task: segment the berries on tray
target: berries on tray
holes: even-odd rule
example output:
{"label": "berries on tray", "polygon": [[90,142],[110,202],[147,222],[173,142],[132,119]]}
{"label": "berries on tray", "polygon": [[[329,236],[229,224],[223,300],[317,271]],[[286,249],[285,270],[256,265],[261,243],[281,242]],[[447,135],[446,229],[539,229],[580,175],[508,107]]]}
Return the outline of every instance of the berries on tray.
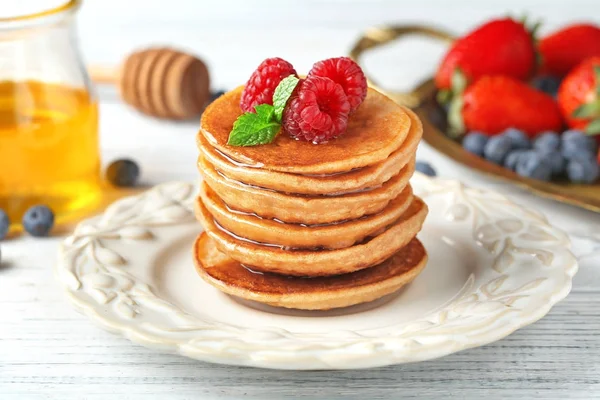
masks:
{"label": "berries on tray", "polygon": [[533,32],[528,32],[524,24],[508,18],[489,21],[467,35],[455,41],[441,62],[434,79],[438,91],[437,100],[447,114],[448,136],[461,139],[464,150],[517,173],[522,176],[538,180],[565,179],[575,183],[593,183],[600,179],[600,49],[600,27],[593,24],[574,24],[549,35],[535,44]]}
{"label": "berries on tray", "polygon": [[503,164],[504,160],[508,154],[513,148],[512,145],[512,141],[508,136],[499,135],[490,138],[486,144],[484,148],[484,157],[488,160],[496,164],[501,165]]}
{"label": "berries on tray", "polygon": [[595,56],[600,56],[600,27],[592,24],[574,24],[561,29],[560,30],[541,39],[538,46],[542,61],[542,72],[560,77],[564,76],[573,68],[585,59]]}
{"label": "berries on tray", "polygon": [[444,57],[435,76],[436,86],[440,89],[450,89],[453,73],[458,67],[463,71],[468,81],[473,82],[484,75],[502,75],[521,80],[529,78],[534,71],[536,64],[536,52],[532,35],[521,22],[508,18],[489,21],[467,35],[455,41]]}
{"label": "berries on tray", "polygon": [[7,235],[10,227],[10,221],[8,216],[4,210],[0,209],[0,240],[4,239]]}
{"label": "berries on tray", "polygon": [[292,137],[316,143],[322,143],[334,138],[345,132],[351,107],[342,86],[330,79],[313,75],[308,77],[301,83],[295,96],[291,98],[283,113],[283,126]]}
{"label": "berries on tray", "polygon": [[559,177],[563,175],[566,165],[566,160],[562,154],[558,151],[547,151],[543,150],[538,152],[548,159],[552,167],[552,172],[553,176]]}
{"label": "berries on tray", "polygon": [[113,162],[109,165],[106,172],[106,176],[109,182],[114,185],[120,187],[131,187],[136,184],[140,174],[140,170],[139,167],[135,161],[128,159],[121,159]]}
{"label": "berries on tray", "polygon": [[530,141],[528,136],[522,131],[518,129],[514,128],[507,128],[501,135],[508,137],[511,141],[511,145],[512,149],[531,149],[532,145],[531,141]]}
{"label": "berries on tray", "polygon": [[[489,161],[498,164],[523,176],[548,182],[551,178],[560,178],[565,177],[570,181],[576,183],[593,183],[600,178],[600,156],[597,143],[593,138],[578,130],[568,130],[561,135],[552,131],[542,132],[532,141],[524,141],[518,130],[514,129],[508,129],[498,135],[490,137],[486,143],[483,138],[488,138],[480,132],[471,132],[464,136],[462,144],[467,151],[483,157]],[[475,146],[481,146],[483,142],[483,153]]]}
{"label": "berries on tray", "polygon": [[516,164],[515,170],[519,175],[534,179],[545,181],[549,181],[552,176],[552,165],[547,157],[540,153],[535,151],[528,151],[520,156]]}
{"label": "berries on tray", "polygon": [[462,146],[463,144],[464,149],[478,156],[483,157],[484,152],[484,148],[486,144],[490,137],[480,132],[474,131],[476,132],[471,132],[466,135],[463,139]]}
{"label": "berries on tray", "polygon": [[561,84],[558,95],[558,102],[563,115],[569,127],[574,128],[583,129],[590,134],[600,134],[600,56],[587,59],[572,70],[565,78]]}
{"label": "berries on tray", "polygon": [[351,59],[347,57],[339,57],[337,58],[332,58],[320,61],[314,64],[307,77],[316,76],[328,78],[342,86],[350,104],[350,112],[354,112],[367,96],[367,83],[365,75],[359,65]]}
{"label": "berries on tray", "polygon": [[417,161],[415,164],[415,169],[420,172],[428,176],[433,177],[437,175],[437,174],[436,170],[432,167],[430,163],[422,161]]}
{"label": "berries on tray", "polygon": [[598,147],[596,142],[592,137],[588,136],[583,132],[579,130],[569,130],[564,132],[561,138],[561,150],[562,154],[567,160],[578,156],[582,156],[593,159],[594,158]]}
{"label": "berries on tray", "polygon": [[568,160],[566,171],[568,179],[572,182],[577,183],[583,183],[587,184],[594,183],[600,176],[600,167],[596,159],[583,156],[577,156]]}
{"label": "berries on tray", "polygon": [[54,215],[50,208],[45,205],[37,205],[39,206],[34,206],[28,209],[24,215],[22,221],[23,228],[31,235],[37,237],[43,237],[48,235],[54,224]]}
{"label": "berries on tray", "polygon": [[504,161],[504,167],[513,171],[517,170],[516,169],[517,164],[519,161],[521,156],[522,156],[526,153],[530,152],[530,150],[522,150],[516,149],[518,150],[513,150],[507,154],[507,155]]}
{"label": "berries on tray", "polygon": [[298,76],[291,63],[277,57],[264,60],[253,73],[247,83],[242,94],[240,104],[241,109],[245,112],[255,112],[255,105],[266,104],[272,105],[274,92],[279,83],[286,77],[290,75]]}
{"label": "berries on tray", "polygon": [[457,70],[453,88],[453,96],[448,115],[448,119],[452,135],[459,135],[467,131],[479,131],[491,135],[495,135],[509,128],[516,128],[523,131],[530,137],[542,131],[559,131],[563,124],[561,115],[558,106],[552,97],[527,85],[522,82],[506,76],[486,76],[481,78],[467,87],[464,77],[461,72]]}
{"label": "berries on tray", "polygon": [[533,143],[533,149],[541,151],[558,151],[560,147],[561,143],[561,138],[559,134],[551,131],[547,131],[540,134],[536,137]]}

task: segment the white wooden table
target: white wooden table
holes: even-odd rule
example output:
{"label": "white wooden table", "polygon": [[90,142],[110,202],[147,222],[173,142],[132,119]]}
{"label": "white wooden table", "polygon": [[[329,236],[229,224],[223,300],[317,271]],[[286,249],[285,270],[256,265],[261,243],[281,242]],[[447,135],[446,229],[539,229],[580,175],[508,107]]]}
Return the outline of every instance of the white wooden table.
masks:
{"label": "white wooden table", "polygon": [[[572,234],[574,250],[582,262],[571,294],[543,319],[497,343],[428,362],[362,371],[326,372],[284,372],[213,365],[146,350],[102,331],[70,308],[51,272],[60,238],[37,240],[26,237],[1,243],[4,261],[0,266],[0,399],[146,399],[305,398],[460,398],[585,399],[600,398],[600,215],[537,198],[512,187],[495,183],[456,164],[422,145],[418,156],[433,163],[442,176],[459,178],[472,185],[493,187],[546,214],[551,221]],[[345,53],[360,31],[368,26],[385,22],[429,21],[461,33],[488,16],[505,14],[509,9],[519,14],[523,8],[520,1],[421,0],[415,3],[400,1],[262,1],[222,0],[210,6],[189,0],[109,1],[86,3],[80,16],[81,42],[89,62],[116,64],[128,51],[152,43],[173,44],[194,50],[210,62],[215,88],[230,88],[243,82],[262,58],[279,55],[293,62],[299,71],[307,71],[313,61]],[[171,180],[195,180],[195,123],[174,124],[144,117],[122,105],[113,91],[101,89],[102,150],[106,161],[126,154],[141,162],[144,182],[150,184]],[[431,72],[443,48],[420,40],[413,40],[375,53],[366,61],[369,68],[392,86],[406,89]],[[573,19],[600,19],[600,4],[597,0],[549,1],[536,0],[529,2],[529,14],[544,16],[550,28]]]}

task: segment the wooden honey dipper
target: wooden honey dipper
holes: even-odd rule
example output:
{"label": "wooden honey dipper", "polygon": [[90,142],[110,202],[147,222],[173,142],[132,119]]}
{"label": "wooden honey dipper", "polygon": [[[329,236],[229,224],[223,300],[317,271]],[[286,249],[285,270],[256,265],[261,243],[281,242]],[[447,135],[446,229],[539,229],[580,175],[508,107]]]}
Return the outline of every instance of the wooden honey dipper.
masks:
{"label": "wooden honey dipper", "polygon": [[152,116],[171,119],[189,119],[200,115],[209,100],[209,75],[208,70],[204,62],[195,56],[169,48],[150,48],[141,51],[137,51],[128,56],[119,68],[90,67],[89,72],[94,82],[112,84],[117,85],[124,101],[142,112]]}

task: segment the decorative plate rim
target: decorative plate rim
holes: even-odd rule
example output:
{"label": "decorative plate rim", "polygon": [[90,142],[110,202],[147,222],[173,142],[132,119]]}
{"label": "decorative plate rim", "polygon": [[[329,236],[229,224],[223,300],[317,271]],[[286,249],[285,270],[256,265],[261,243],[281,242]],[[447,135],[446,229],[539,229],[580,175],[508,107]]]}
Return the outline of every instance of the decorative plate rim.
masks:
{"label": "decorative plate rim", "polygon": [[[432,178],[416,173],[411,181],[417,193],[425,199],[444,196],[446,207],[444,214],[448,220],[471,225],[474,240],[494,256],[493,265],[478,276],[472,274],[461,294],[437,310],[420,319],[399,325],[392,335],[371,335],[364,330],[299,333],[271,327],[251,329],[201,319],[191,315],[153,293],[150,287],[125,271],[126,259],[105,245],[107,239],[146,240],[153,236],[153,229],[193,221],[193,203],[197,190],[193,184],[180,182],[161,184],[144,193],[117,201],[100,216],[80,223],[72,234],[61,245],[55,271],[69,298],[80,311],[103,328],[147,347],[176,353],[203,361],[279,369],[347,369],[372,367],[427,360],[496,341],[538,320],[569,293],[578,264],[570,249],[570,241],[565,233],[549,224],[542,215],[518,205],[502,195],[490,190],[469,188],[457,181]],[[513,282],[516,262],[520,257],[531,257],[530,271],[536,271],[538,277],[528,282]]]}

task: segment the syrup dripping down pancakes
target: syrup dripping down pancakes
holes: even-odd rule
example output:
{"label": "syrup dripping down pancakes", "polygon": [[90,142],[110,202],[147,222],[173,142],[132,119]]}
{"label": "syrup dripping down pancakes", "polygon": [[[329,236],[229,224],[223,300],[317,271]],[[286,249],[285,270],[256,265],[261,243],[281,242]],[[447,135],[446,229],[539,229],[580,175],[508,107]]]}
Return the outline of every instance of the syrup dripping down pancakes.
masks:
{"label": "syrup dripping down pancakes", "polygon": [[427,205],[412,193],[409,180],[413,173],[416,148],[422,134],[421,123],[413,112],[398,105],[377,91],[369,89],[366,99],[350,117],[347,132],[325,144],[318,145],[293,139],[282,131],[271,144],[252,147],[234,147],[226,144],[234,122],[242,113],[239,106],[241,87],[222,96],[207,108],[203,115],[197,141],[200,152],[198,167],[203,179],[196,205],[196,214],[205,230],[198,238],[194,247],[194,257],[199,275],[216,288],[231,295],[280,307],[319,310],[348,306],[374,300],[391,293],[412,281],[425,266],[428,257],[417,237],[427,214]]}

